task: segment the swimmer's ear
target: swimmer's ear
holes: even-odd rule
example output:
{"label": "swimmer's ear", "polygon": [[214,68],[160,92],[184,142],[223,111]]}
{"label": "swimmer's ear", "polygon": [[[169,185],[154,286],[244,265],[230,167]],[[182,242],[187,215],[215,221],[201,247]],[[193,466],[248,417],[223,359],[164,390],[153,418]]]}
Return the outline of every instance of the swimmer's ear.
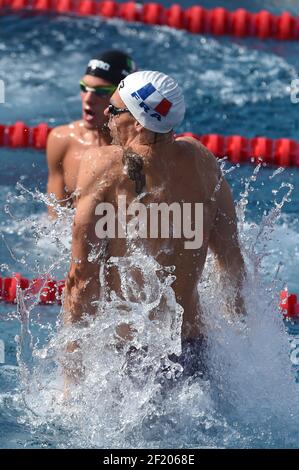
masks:
{"label": "swimmer's ear", "polygon": [[134,125],[136,132],[140,133],[144,128],[139,122],[135,120]]}

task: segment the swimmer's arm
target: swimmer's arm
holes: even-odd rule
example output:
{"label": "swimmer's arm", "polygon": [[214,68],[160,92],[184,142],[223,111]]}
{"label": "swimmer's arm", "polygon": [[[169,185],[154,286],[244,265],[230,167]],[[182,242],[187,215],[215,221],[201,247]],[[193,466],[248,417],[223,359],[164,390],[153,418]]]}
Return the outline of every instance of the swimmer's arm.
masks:
{"label": "swimmer's arm", "polygon": [[[94,147],[86,151],[82,156],[77,182],[76,214],[74,219],[72,233],[72,258],[65,291],[65,324],[79,322],[84,314],[96,314],[97,306],[90,304],[94,300],[99,300],[100,291],[99,278],[100,266],[107,260],[109,244],[106,239],[99,238],[96,233],[96,226],[100,216],[95,214],[97,206],[105,200],[106,189],[111,183],[111,162],[114,154],[109,152],[110,148],[104,147]],[[90,256],[91,252],[97,254],[101,252],[101,257]],[[102,250],[104,245],[106,249]]]}
{"label": "swimmer's arm", "polygon": [[[96,314],[96,307],[90,304],[99,299],[99,259],[91,259],[90,254],[93,246],[95,251],[100,250],[99,242],[96,238],[95,233],[95,227],[96,223],[94,214],[95,208],[93,195],[88,195],[79,197],[76,214],[73,225],[72,238],[72,255],[71,264],[66,284],[64,310],[65,312],[65,324],[79,322],[82,318],[83,314]],[[97,203],[101,202],[97,199]]]}
{"label": "swimmer's arm", "polygon": [[99,277],[100,263],[104,261],[98,257],[90,257],[91,251],[99,253],[104,240],[99,240],[96,235],[96,224],[99,217],[95,215],[96,207],[99,203],[103,202],[103,194],[96,190],[96,183],[93,174],[86,175],[86,172],[82,172],[82,165],[78,177],[78,184],[76,192],[78,192],[76,213],[73,224],[72,235],[72,255],[71,264],[66,284],[64,309],[65,313],[65,324],[79,322],[82,318],[83,314],[95,314],[97,307],[91,303],[98,300],[100,294]]}
{"label": "swimmer's arm", "polygon": [[219,268],[227,281],[229,281],[229,285],[234,289],[235,294],[234,303],[234,309],[237,314],[245,314],[244,302],[242,294],[242,288],[245,277],[245,266],[239,243],[238,235],[236,214],[231,191],[229,186],[225,179],[223,179],[221,185],[217,198],[217,204],[218,206],[214,226],[211,232],[209,242],[209,246],[215,255]]}
{"label": "swimmer's arm", "polygon": [[[48,168],[48,173],[47,194],[54,194],[57,200],[57,201],[63,201],[67,196],[65,189],[64,181],[63,168],[62,164],[66,149],[66,136],[59,136],[59,129],[53,129],[49,135],[47,142],[47,149],[46,149]],[[49,205],[48,208],[48,213],[51,217],[56,218],[57,214],[55,208]],[[61,206],[65,203],[61,202]]]}
{"label": "swimmer's arm", "polygon": [[[96,190],[96,183],[94,174],[89,170],[90,164],[85,165],[85,160],[83,156],[80,168],[78,179],[78,183],[76,192],[78,193],[76,214],[73,222],[72,245],[72,255],[71,264],[66,282],[63,310],[63,322],[65,326],[77,323],[84,326],[83,319],[84,314],[89,315],[95,315],[97,311],[97,306],[92,304],[93,301],[98,301],[100,296],[99,272],[100,268],[100,264],[103,260],[93,258],[89,258],[90,253],[93,245],[96,252],[99,252],[100,246],[99,239],[96,237],[95,230],[96,221],[95,216],[95,208],[103,199],[103,195]],[[67,350],[70,354],[76,351],[75,367],[64,366],[65,388],[66,397],[68,393],[68,387],[70,383],[78,382],[82,376],[83,372],[80,355],[77,341],[68,342]]]}

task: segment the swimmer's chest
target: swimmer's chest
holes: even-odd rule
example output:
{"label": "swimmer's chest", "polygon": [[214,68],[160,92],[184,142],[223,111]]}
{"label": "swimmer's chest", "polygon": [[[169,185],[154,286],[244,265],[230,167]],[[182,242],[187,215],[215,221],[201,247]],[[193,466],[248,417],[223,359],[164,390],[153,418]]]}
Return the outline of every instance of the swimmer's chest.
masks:
{"label": "swimmer's chest", "polygon": [[69,145],[67,150],[64,156],[62,164],[63,170],[64,182],[67,192],[71,193],[76,189],[76,185],[82,156],[88,147],[89,146],[83,145],[76,141],[74,141]]}

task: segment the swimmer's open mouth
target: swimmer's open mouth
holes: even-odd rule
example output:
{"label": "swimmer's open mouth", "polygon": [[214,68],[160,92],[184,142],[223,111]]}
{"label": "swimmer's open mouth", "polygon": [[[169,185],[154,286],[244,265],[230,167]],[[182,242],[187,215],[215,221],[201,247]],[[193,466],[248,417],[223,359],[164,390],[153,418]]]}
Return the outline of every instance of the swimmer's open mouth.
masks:
{"label": "swimmer's open mouth", "polygon": [[95,113],[90,109],[84,109],[84,111],[87,115],[91,116],[95,116]]}

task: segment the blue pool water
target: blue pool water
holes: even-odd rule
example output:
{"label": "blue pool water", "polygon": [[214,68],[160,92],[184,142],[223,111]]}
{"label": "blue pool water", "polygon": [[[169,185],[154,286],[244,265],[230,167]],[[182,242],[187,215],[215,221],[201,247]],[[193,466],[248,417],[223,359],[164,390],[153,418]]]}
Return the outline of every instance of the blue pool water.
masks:
{"label": "blue pool water", "polygon": [[[0,364],[0,447],[139,447],[298,447],[299,415],[297,409],[299,391],[296,382],[296,368],[288,358],[292,347],[295,351],[299,332],[295,326],[284,325],[276,308],[279,291],[286,284],[292,292],[299,294],[299,212],[298,169],[287,169],[275,175],[273,168],[262,167],[249,191],[245,225],[241,227],[243,245],[252,267],[262,253],[266,253],[248,291],[249,331],[247,340],[243,342],[222,322],[210,333],[215,345],[211,359],[215,378],[210,383],[192,382],[185,383],[153,411],[153,402],[145,409],[130,408],[127,417],[120,420],[117,410],[109,421],[104,410],[96,401],[96,406],[85,400],[85,421],[76,407],[77,431],[70,426],[71,417],[53,401],[50,391],[55,389],[51,364],[32,366],[32,387],[24,387],[24,379],[19,373],[19,364],[29,363],[32,348],[23,344],[31,338],[36,352],[54,336],[59,306],[33,307],[30,318],[30,333],[21,325],[14,305],[0,304],[0,340],[5,341],[5,364]],[[108,47],[122,48],[131,53],[140,68],[157,69],[172,75],[179,81],[185,93],[187,108],[186,118],[179,131],[202,133],[240,134],[249,137],[263,135],[271,138],[288,137],[299,141],[299,105],[291,104],[289,87],[292,79],[298,78],[299,56],[299,42],[282,42],[197,36],[161,27],[150,27],[113,20],[107,22],[97,18],[72,18],[64,16],[12,16],[0,17],[0,77],[5,83],[6,103],[0,105],[0,123],[9,124],[21,120],[32,126],[42,121],[54,126],[79,118],[80,109],[78,82],[90,57]],[[68,243],[66,239],[63,255],[56,247],[45,214],[45,204],[35,197],[36,191],[45,191],[47,171],[44,153],[32,150],[0,148],[0,273],[3,277],[17,271],[30,278],[49,271],[56,277],[65,278],[68,266]],[[245,200],[244,187],[255,169],[250,164],[235,169],[227,175],[236,201]],[[296,13],[296,1],[259,1],[239,1],[237,5],[255,11],[265,8],[274,13],[285,10]],[[291,188],[292,193],[271,230],[270,221],[264,218]],[[235,9],[235,1],[205,0],[200,3],[206,7],[222,6]],[[17,334],[23,341],[21,360],[16,360]],[[266,237],[257,238],[257,230],[265,225]],[[193,5],[193,1],[183,1],[183,7]],[[208,317],[210,327],[214,320]],[[61,255],[61,263],[55,263]]]}

